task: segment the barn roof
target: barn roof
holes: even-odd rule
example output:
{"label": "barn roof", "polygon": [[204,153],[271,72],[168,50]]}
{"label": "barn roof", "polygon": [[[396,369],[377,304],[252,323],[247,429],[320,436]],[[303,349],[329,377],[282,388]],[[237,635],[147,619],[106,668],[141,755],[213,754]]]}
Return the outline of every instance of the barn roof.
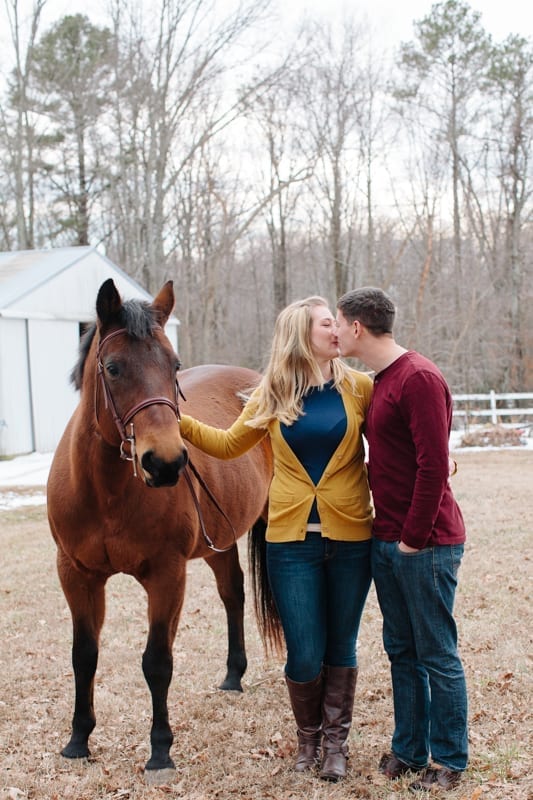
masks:
{"label": "barn roof", "polygon": [[135,281],[116,265],[92,247],[77,246],[47,250],[35,250],[4,252],[0,252],[0,309],[5,309],[18,302],[63,272],[77,266],[83,267],[83,263],[88,257],[96,255],[106,263],[138,292],[144,293],[147,300],[151,299],[150,295],[141,288]]}

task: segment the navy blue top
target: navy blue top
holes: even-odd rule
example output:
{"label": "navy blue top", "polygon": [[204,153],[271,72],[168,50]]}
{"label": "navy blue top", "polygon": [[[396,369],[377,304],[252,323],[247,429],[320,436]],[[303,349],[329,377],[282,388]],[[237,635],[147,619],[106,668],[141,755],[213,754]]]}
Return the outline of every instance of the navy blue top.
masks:
{"label": "navy blue top", "polygon": [[[321,387],[311,387],[303,398],[303,414],[292,425],[280,424],[281,432],[285,440],[307,472],[315,485],[319,482],[326,467],[345,434],[347,426],[346,414],[341,395],[334,387],[332,379]],[[320,522],[315,499],[308,522]]]}

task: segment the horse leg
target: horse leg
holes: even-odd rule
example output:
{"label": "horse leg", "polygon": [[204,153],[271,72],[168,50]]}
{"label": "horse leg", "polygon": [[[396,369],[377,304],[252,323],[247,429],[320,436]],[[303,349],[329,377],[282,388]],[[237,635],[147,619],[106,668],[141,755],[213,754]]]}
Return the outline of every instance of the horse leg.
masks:
{"label": "horse leg", "polygon": [[141,581],[148,595],[149,629],[147,643],[142,660],[143,673],[151,693],[152,701],[151,756],[144,769],[152,771],[176,768],[169,752],[173,742],[173,735],[170,727],[168,713],[168,693],[173,671],[173,661],[172,648],[184,599],[186,573],[184,560],[178,571],[162,579],[159,570],[153,570],[153,574],[159,573],[153,582],[149,579]]}
{"label": "horse leg", "polygon": [[228,640],[227,672],[224,680],[218,687],[223,690],[243,691],[241,680],[247,668],[244,634],[244,576],[240,564],[237,546],[235,544],[231,549],[205,557],[206,562],[212,570],[215,576],[218,592],[225,608],[227,620]]}
{"label": "horse leg", "polygon": [[105,615],[105,578],[88,577],[74,568],[65,555],[59,550],[58,557],[58,572],[61,584],[71,612],[73,627],[72,662],[75,682],[75,704],[72,725],[71,739],[60,753],[67,758],[89,758],[88,738],[95,726],[94,697],[94,678],[97,666],[99,638]]}

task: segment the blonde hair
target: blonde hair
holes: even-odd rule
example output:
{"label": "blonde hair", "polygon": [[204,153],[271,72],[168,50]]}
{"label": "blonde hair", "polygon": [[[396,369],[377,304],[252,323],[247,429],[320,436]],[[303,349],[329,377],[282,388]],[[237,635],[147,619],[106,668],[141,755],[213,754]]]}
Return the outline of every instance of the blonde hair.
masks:
{"label": "blonde hair", "polygon": [[[253,418],[248,421],[248,425],[255,428],[264,428],[275,419],[290,426],[303,412],[303,397],[311,385],[323,384],[324,380],[317,361],[311,349],[312,308],[319,306],[329,307],[327,301],[319,296],[312,296],[301,300],[295,301],[280,312],[275,324],[269,361],[263,376],[251,400],[256,406]],[[355,381],[345,364],[338,358],[333,358],[331,364],[334,385],[339,391],[344,380],[348,380],[354,390]]]}

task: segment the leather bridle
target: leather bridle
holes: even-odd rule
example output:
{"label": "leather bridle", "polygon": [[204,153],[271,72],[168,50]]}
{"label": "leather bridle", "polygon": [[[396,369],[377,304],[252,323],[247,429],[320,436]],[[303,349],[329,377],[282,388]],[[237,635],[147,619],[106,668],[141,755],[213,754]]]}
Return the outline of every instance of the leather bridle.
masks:
{"label": "leather bridle", "polygon": [[[116,407],[111,390],[105,376],[104,366],[101,357],[102,351],[107,342],[119,335],[127,335],[127,328],[120,328],[108,334],[99,341],[96,352],[97,378],[95,392],[101,386],[105,401],[105,406],[111,413],[121,439],[120,454],[121,459],[132,462],[134,476],[137,477],[135,438],[133,418],[139,411],[153,405],[168,405],[172,410],[179,421],[180,417],[178,398],[181,393],[177,377],[175,382],[176,388],[175,401],[163,396],[155,396],[141,401],[133,406],[121,416]],[[97,414],[98,404],[95,396],[95,413]],[[128,422],[130,426],[130,432],[128,436],[127,429]],[[129,454],[127,453],[125,448],[129,448]]]}
{"label": "leather bridle", "polygon": [[[185,398],[180,388],[177,376],[175,382],[176,393],[174,401],[164,396],[155,396],[141,401],[133,406],[121,416],[116,407],[111,390],[105,376],[105,371],[101,356],[104,347],[108,341],[119,335],[128,335],[127,328],[120,328],[108,334],[98,342],[96,354],[97,376],[95,387],[95,414],[98,415],[98,406],[96,393],[100,385],[105,401],[105,407],[110,411],[121,440],[120,447],[120,459],[132,462],[134,477],[138,477],[134,426],[133,419],[140,410],[155,405],[168,405],[180,421],[179,397]],[[190,491],[197,512],[202,533],[208,547],[215,552],[222,553],[232,548],[236,543],[236,534],[233,524],[191,461],[189,460],[188,465],[184,468],[183,473]],[[199,501],[193,486],[189,468],[193,473],[213,504],[222,515],[230,527],[233,535],[233,542],[229,547],[220,549],[216,547],[207,533]],[[128,436],[127,427],[129,423],[130,431]],[[129,447],[129,454],[125,451]]]}

